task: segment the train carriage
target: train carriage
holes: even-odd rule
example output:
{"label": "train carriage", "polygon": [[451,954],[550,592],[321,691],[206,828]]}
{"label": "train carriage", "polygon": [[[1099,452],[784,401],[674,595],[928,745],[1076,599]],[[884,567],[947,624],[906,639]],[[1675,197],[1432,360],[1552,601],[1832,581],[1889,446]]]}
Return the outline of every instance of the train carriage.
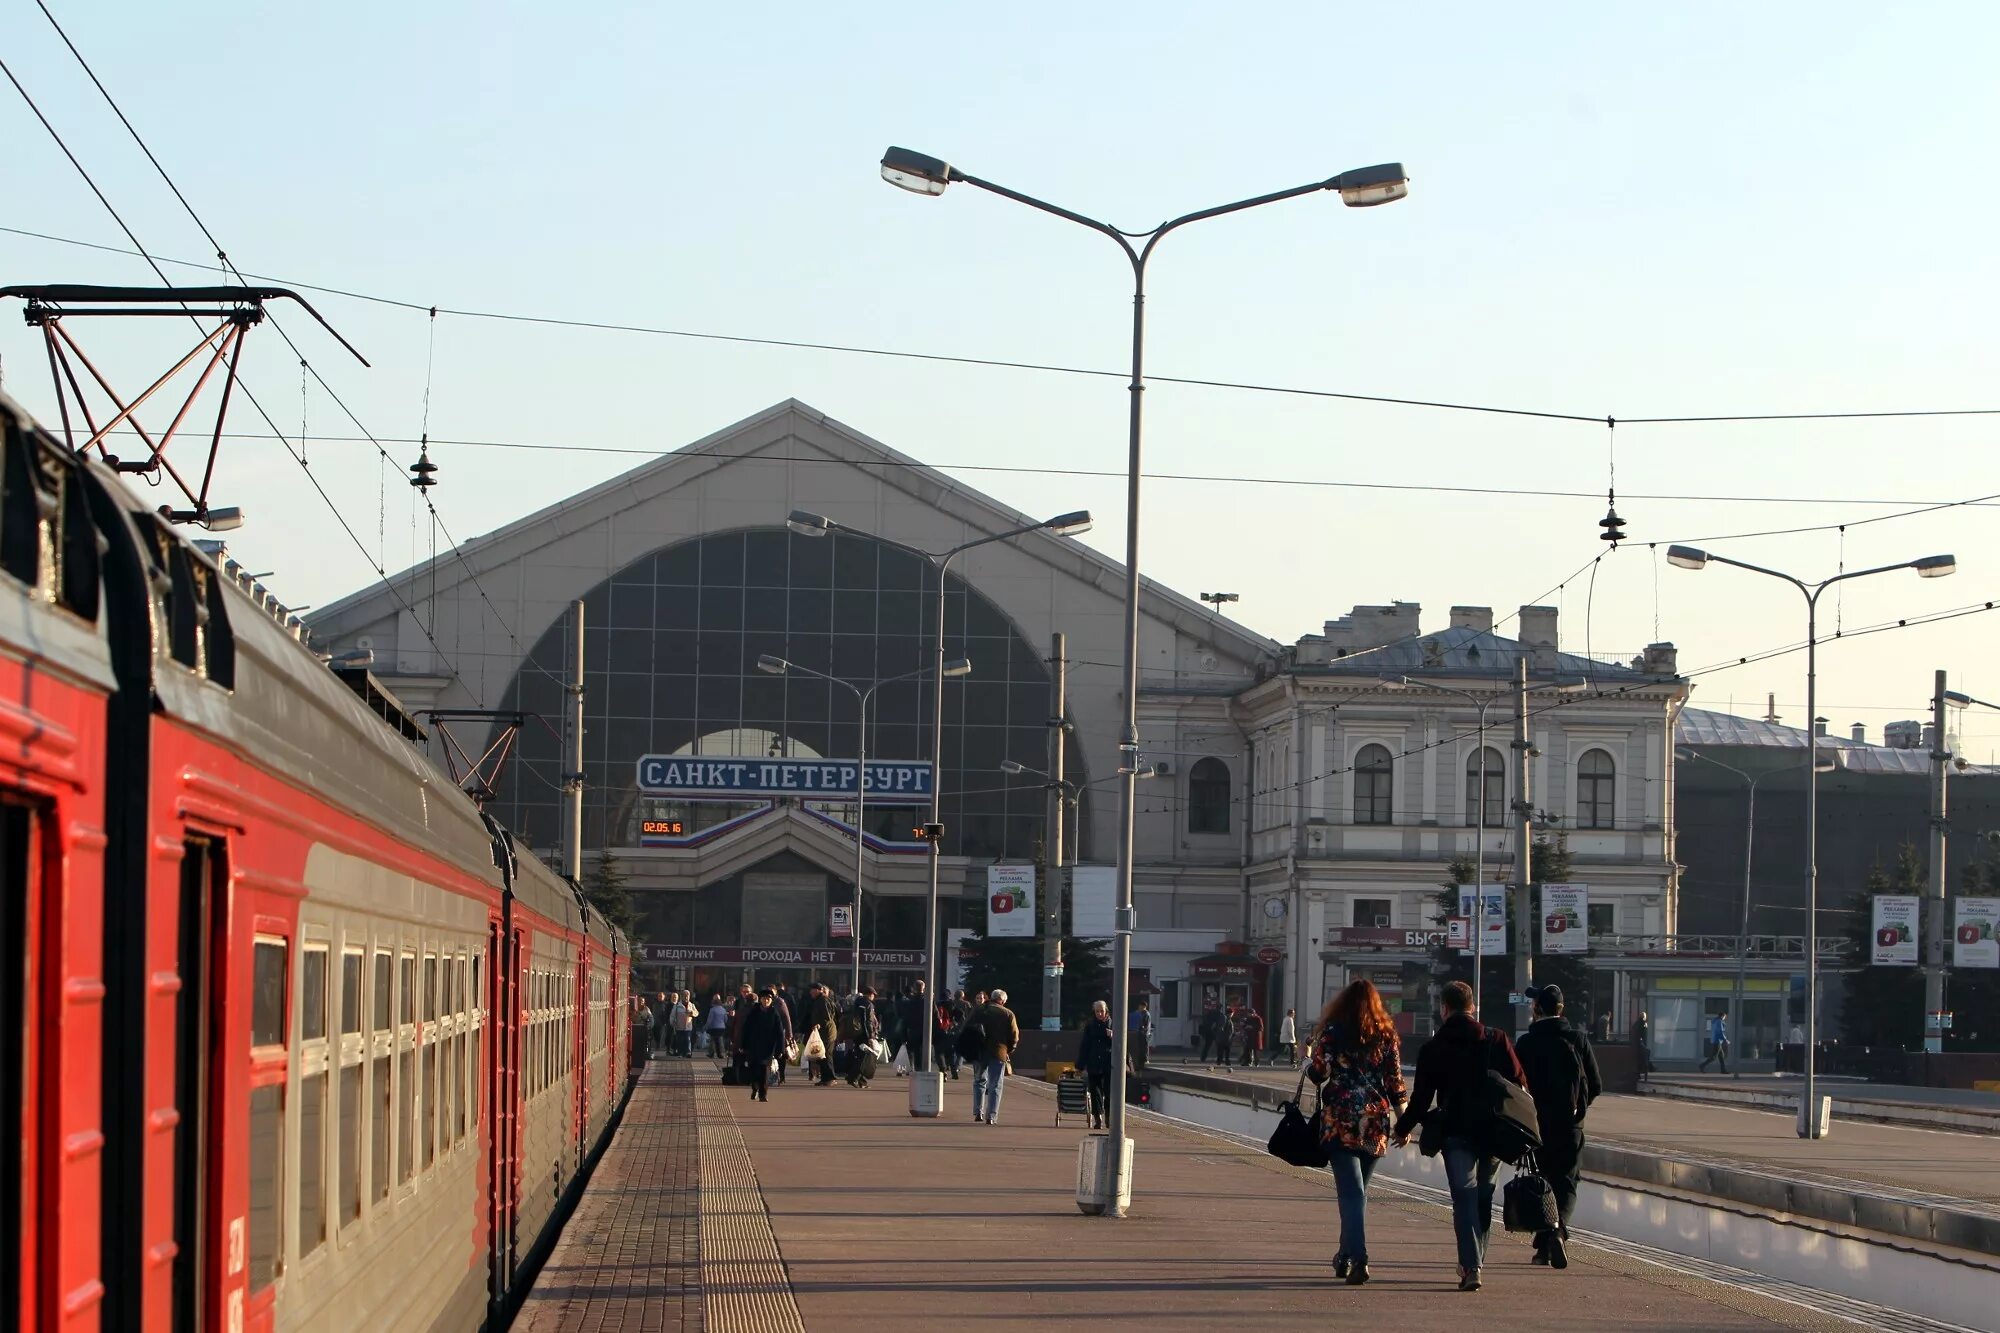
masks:
{"label": "train carriage", "polygon": [[[30,505],[10,463],[0,507],[0,563],[12,574],[23,514],[36,512],[35,550],[0,617],[0,745],[0,846],[11,940],[6,1004],[21,1007],[25,1049],[7,1052],[9,1136],[24,1146],[19,1199],[7,1199],[5,1235],[26,1326],[191,1329],[477,1327],[505,1309],[549,1235],[622,1087],[593,1077],[593,986],[622,995],[625,944],[540,862],[516,856],[510,840],[419,751],[372,679],[340,680],[236,577],[143,507],[112,475],[38,439],[18,409],[0,399],[8,456],[41,460]],[[623,1036],[605,1024],[604,1061],[623,1069]]]}

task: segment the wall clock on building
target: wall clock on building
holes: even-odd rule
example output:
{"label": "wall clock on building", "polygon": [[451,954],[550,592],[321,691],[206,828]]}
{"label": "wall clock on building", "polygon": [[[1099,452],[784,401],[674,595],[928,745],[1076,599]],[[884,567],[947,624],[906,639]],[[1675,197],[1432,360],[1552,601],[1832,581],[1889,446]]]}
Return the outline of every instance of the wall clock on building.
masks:
{"label": "wall clock on building", "polygon": [[1274,920],[1283,918],[1286,914],[1287,908],[1283,899],[1274,897],[1264,901],[1264,912],[1267,917]]}

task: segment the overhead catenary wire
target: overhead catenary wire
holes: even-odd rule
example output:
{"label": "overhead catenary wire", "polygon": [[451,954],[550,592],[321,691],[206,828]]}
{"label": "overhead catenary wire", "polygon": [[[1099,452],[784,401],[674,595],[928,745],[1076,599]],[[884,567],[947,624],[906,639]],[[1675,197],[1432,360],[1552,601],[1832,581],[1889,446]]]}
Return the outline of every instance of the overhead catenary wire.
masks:
{"label": "overhead catenary wire", "polygon": [[[588,319],[437,305],[268,275],[247,275],[291,287],[391,307],[467,319],[877,357],[1098,378],[1126,379],[1128,370],[1074,366],[1052,363],[646,325],[607,319]],[[1570,412],[1198,377],[1148,374],[1148,382],[1267,394],[1289,395],[1432,410],[1484,414],[1600,425],[1608,419],[1605,414]],[[1615,416],[1620,425],[1651,425],[1973,417],[2000,416],[2000,407],[1641,416]],[[0,227],[0,231],[49,242],[119,253],[119,247],[15,227]],[[210,271],[238,271],[204,263],[161,257],[161,262]]]}

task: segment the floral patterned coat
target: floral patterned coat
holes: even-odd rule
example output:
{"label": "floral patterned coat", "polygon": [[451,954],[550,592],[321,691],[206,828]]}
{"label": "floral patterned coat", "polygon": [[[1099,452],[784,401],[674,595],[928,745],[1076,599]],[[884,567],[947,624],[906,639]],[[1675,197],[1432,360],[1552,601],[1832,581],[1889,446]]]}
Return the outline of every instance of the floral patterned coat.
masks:
{"label": "floral patterned coat", "polygon": [[1327,1145],[1379,1158],[1386,1152],[1392,1126],[1406,1095],[1399,1041],[1395,1035],[1371,1048],[1343,1050],[1338,1031],[1323,1032],[1314,1043],[1309,1077],[1320,1086],[1321,1105],[1318,1120],[1321,1142]]}

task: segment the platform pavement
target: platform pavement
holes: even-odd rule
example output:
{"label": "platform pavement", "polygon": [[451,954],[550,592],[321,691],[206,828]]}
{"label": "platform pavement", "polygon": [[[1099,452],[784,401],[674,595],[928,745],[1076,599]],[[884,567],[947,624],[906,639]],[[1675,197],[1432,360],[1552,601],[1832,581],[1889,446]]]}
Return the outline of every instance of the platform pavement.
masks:
{"label": "platform pavement", "polygon": [[[1369,1215],[1375,1281],[1357,1289],[1334,1282],[1328,1262],[1337,1236],[1331,1181],[1229,1141],[1137,1116],[1136,1202],[1124,1221],[1083,1217],[1073,1203],[1078,1121],[1055,1127],[1050,1090],[1013,1079],[997,1126],[971,1121],[969,1079],[947,1084],[946,1117],[909,1118],[906,1085],[891,1077],[866,1090],[792,1082],[758,1105],[736,1090],[688,1089],[689,1078],[710,1076],[708,1063],[654,1062],[515,1327],[533,1333],[586,1330],[937,1328],[1058,1322],[1117,1327],[1296,1328],[1306,1321],[1363,1321],[1384,1327],[1435,1328],[1472,1319],[1491,1333],[1563,1323],[1605,1330],[1851,1328],[1840,1320],[1747,1291],[1580,1244],[1566,1273],[1530,1267],[1528,1245],[1494,1227],[1483,1292],[1458,1293],[1447,1211],[1377,1189]],[[753,1190],[762,1210],[740,1208],[711,1236],[704,1188],[718,1159],[710,1144],[740,1144],[744,1157],[724,1187]],[[762,1232],[781,1261],[783,1290],[746,1307],[743,1256]],[[689,1119],[702,1151],[688,1153]]]}
{"label": "platform pavement", "polygon": [[[1986,1213],[2000,1208],[2000,1138],[1980,1134],[1888,1125],[1835,1118],[1828,1138],[1807,1141],[1798,1137],[1790,1114],[1644,1096],[1606,1094],[1591,1107],[1585,1129],[1597,1141],[1822,1181],[1844,1181],[1891,1188],[1941,1200],[1960,1201]],[[1290,1085],[1299,1071],[1282,1066],[1226,1070],[1228,1077],[1249,1079],[1268,1086]],[[1224,1074],[1222,1069],[1168,1060],[1161,1068]]]}

